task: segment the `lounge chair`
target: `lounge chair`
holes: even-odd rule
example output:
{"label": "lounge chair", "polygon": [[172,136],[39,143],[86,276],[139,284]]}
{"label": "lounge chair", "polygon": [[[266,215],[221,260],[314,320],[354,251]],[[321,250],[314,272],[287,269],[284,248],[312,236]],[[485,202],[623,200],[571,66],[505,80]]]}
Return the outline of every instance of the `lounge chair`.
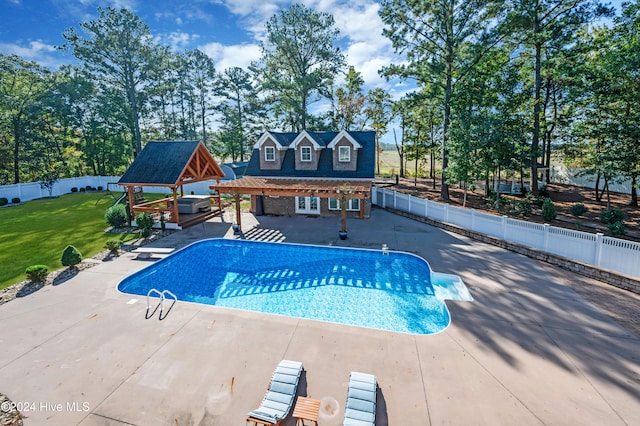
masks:
{"label": "lounge chair", "polygon": [[279,425],[288,414],[293,404],[297,391],[298,382],[303,368],[302,362],[282,360],[278,365],[274,372],[271,382],[267,391],[259,408],[252,411],[248,414],[247,422],[252,422],[256,424],[269,425]]}
{"label": "lounge chair", "polygon": [[375,426],[376,401],[377,379],[374,375],[356,372],[351,372],[350,374],[343,426]]}

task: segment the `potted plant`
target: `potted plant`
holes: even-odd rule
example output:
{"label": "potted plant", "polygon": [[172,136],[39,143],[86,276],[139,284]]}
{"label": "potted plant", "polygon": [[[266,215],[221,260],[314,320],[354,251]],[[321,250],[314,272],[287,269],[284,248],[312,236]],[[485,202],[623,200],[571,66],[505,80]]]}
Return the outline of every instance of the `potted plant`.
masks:
{"label": "potted plant", "polygon": [[341,213],[341,228],[339,232],[339,238],[344,241],[347,237],[347,205],[354,192],[353,188],[347,186],[343,186],[339,188],[338,192],[340,196],[339,198]]}

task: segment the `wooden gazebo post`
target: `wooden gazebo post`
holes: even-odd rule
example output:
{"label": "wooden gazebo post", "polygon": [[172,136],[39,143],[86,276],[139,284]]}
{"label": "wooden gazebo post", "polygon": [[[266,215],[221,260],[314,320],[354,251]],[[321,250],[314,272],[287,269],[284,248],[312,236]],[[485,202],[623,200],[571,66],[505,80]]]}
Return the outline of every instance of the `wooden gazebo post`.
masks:
{"label": "wooden gazebo post", "polygon": [[241,228],[241,208],[240,204],[241,200],[241,197],[239,193],[235,193],[234,195],[236,212],[236,226],[237,224],[240,230]]}

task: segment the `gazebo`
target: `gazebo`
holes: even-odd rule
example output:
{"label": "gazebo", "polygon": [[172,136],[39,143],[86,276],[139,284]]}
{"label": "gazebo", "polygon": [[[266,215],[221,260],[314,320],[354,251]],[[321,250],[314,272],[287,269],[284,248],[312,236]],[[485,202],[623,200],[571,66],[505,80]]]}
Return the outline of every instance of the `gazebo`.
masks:
{"label": "gazebo", "polygon": [[[201,141],[149,141],[117,183],[126,188],[133,219],[136,214],[145,212],[181,227],[192,225],[203,221],[222,212],[222,206],[219,194],[213,195],[184,195],[184,185],[197,182],[215,180],[218,184],[225,174]],[[142,187],[165,187],[171,189],[172,195],[161,200],[146,202],[140,196]]]}

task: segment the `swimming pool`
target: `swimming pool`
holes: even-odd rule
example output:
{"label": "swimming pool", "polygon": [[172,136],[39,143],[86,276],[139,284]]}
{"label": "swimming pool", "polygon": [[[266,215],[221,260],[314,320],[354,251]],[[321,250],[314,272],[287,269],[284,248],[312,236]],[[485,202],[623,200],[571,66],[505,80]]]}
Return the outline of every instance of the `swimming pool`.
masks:
{"label": "swimming pool", "polygon": [[118,284],[120,292],[145,296],[150,289],[169,290],[180,300],[246,310],[416,334],[433,334],[443,330],[450,324],[450,316],[444,299],[473,300],[462,281],[458,276],[434,273],[424,259],[408,253],[401,252],[239,240],[209,239],[194,243],[127,277]]}

